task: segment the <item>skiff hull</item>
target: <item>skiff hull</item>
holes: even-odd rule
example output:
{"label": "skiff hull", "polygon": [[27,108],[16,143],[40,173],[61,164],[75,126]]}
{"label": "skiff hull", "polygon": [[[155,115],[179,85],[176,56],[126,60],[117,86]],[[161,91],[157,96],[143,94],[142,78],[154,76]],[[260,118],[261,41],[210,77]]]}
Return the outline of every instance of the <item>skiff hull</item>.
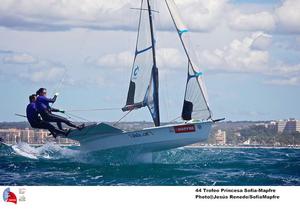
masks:
{"label": "skiff hull", "polygon": [[132,131],[125,131],[116,128],[104,123],[101,123],[93,126],[89,126],[80,131],[75,130],[71,132],[68,138],[79,141],[80,145],[82,151],[90,152],[117,149],[123,148],[139,150],[142,153],[154,152],[181,147],[207,140],[212,126],[212,122],[194,122],[190,123],[178,124],[142,129],[144,130]]}

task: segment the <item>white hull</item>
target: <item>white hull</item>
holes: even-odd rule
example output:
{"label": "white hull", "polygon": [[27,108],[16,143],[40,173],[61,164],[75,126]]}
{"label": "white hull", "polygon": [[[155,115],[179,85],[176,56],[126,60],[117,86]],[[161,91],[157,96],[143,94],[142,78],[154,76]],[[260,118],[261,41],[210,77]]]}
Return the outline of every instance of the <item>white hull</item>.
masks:
{"label": "white hull", "polygon": [[93,126],[88,127],[80,131],[75,130],[70,133],[69,138],[79,141],[81,149],[88,152],[100,151],[124,148],[137,150],[142,153],[147,153],[176,148],[207,140],[213,122],[194,122],[192,123],[179,124],[143,129],[144,130],[126,132],[103,123]]}

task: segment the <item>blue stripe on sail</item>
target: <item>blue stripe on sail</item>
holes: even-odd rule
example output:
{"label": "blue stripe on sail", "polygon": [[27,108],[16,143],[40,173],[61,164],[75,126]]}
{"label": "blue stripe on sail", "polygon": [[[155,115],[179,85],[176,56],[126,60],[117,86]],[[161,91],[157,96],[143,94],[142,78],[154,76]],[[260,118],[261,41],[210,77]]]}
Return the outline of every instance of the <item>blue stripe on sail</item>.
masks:
{"label": "blue stripe on sail", "polygon": [[142,50],[138,51],[136,51],[136,55],[137,55],[146,51],[153,48],[152,47],[151,45],[150,47],[148,47]]}
{"label": "blue stripe on sail", "polygon": [[181,36],[182,34],[188,32],[188,29],[182,29],[184,30],[180,30],[178,31]]}
{"label": "blue stripe on sail", "polygon": [[203,75],[203,72],[195,72],[195,74],[193,75],[189,75],[189,78],[198,77]]}
{"label": "blue stripe on sail", "polygon": [[198,72],[193,76],[198,77],[203,75],[203,73],[202,72]]}

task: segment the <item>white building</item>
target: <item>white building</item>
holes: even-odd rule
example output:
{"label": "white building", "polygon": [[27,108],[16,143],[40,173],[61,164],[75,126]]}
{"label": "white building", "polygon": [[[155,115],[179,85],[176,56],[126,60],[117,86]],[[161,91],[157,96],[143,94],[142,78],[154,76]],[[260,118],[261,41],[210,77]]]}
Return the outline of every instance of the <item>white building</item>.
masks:
{"label": "white building", "polygon": [[17,143],[20,139],[21,138],[20,135],[20,131],[17,129],[0,129],[0,137],[6,140],[7,143],[13,144]]}
{"label": "white building", "polygon": [[222,145],[226,144],[226,131],[223,131],[219,129],[215,134],[216,145],[217,144],[222,144]]}
{"label": "white building", "polygon": [[25,129],[20,131],[20,136],[22,141],[29,143],[33,143],[34,137],[34,131],[27,128]]}
{"label": "white building", "polygon": [[277,132],[282,133],[287,133],[300,132],[300,121],[298,120],[292,119],[288,119],[290,120],[281,120],[277,121]]}
{"label": "white building", "polygon": [[48,136],[48,131],[44,130],[39,130],[34,132],[34,137],[35,143],[45,143],[45,140]]}

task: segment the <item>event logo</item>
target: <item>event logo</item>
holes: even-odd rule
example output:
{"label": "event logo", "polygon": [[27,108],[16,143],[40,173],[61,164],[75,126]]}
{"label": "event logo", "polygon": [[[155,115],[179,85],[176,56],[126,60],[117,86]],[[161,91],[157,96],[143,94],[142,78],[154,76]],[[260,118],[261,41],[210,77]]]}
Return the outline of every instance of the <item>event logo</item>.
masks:
{"label": "event logo", "polygon": [[5,202],[9,202],[17,204],[17,200],[16,195],[12,192],[11,192],[9,187],[5,189],[3,193],[3,199]]}
{"label": "event logo", "polygon": [[26,195],[25,197],[26,189],[24,188],[19,188],[19,196],[18,194],[19,198],[18,201],[21,202],[25,202],[26,200]]}

